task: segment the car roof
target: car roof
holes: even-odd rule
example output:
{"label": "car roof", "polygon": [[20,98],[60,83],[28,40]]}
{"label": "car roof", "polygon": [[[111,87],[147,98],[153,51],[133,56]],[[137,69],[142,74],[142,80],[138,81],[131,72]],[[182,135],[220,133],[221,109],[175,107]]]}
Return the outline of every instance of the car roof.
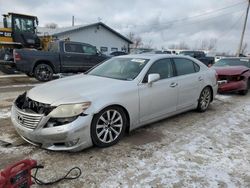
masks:
{"label": "car roof", "polygon": [[117,58],[136,58],[145,59],[156,60],[164,58],[183,58],[192,59],[187,56],[178,55],[170,54],[152,54],[148,53],[150,54],[144,53],[146,54],[134,54],[124,55],[116,57]]}

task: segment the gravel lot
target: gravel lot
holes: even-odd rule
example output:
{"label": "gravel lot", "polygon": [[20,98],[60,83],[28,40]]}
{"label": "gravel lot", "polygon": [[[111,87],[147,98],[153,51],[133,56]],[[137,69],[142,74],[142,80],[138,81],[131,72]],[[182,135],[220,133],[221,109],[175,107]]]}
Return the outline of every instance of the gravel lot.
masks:
{"label": "gravel lot", "polygon": [[24,78],[0,78],[0,169],[13,162],[26,158],[31,158],[37,160],[39,164],[45,165],[44,169],[40,170],[38,175],[40,179],[51,180],[62,176],[72,167],[77,166],[82,169],[82,176],[77,180],[65,181],[50,187],[162,187],[250,187],[250,93],[246,96],[240,96],[235,94],[227,95],[218,95],[206,113],[189,112],[143,127],[132,132],[123,138],[121,142],[114,146],[105,149],[95,148],[91,148],[77,153],[57,152],[47,151],[26,143],[17,135],[9,119],[10,114],[9,110],[13,100],[17,95],[39,83],[33,79],[22,77]]}

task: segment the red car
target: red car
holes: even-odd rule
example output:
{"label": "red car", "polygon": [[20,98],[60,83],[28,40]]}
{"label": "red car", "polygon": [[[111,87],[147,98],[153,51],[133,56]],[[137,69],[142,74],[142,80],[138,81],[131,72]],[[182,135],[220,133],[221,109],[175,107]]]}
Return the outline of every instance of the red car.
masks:
{"label": "red car", "polygon": [[249,87],[250,89],[250,59],[242,58],[225,58],[220,60],[213,65],[213,67],[216,71],[218,75],[218,85],[219,83],[218,91],[219,93],[230,92],[239,92],[239,94],[246,95],[248,92]]}

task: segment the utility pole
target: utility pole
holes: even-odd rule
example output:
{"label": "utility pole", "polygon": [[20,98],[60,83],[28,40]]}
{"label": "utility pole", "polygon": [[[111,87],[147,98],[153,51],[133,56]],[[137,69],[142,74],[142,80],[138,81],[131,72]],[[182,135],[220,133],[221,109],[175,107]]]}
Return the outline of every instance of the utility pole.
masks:
{"label": "utility pole", "polygon": [[72,26],[74,26],[75,19],[73,15],[72,18]]}
{"label": "utility pole", "polygon": [[243,28],[240,41],[239,49],[238,50],[237,55],[238,57],[241,53],[243,41],[246,28],[246,27],[248,16],[250,5],[250,0],[248,0],[248,5],[245,19]]}

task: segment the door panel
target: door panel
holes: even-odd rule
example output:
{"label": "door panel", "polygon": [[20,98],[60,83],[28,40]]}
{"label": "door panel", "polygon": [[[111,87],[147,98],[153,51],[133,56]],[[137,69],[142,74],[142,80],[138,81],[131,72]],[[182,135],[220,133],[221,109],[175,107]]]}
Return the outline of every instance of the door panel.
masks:
{"label": "door panel", "polygon": [[202,75],[199,73],[195,73],[191,74],[180,76],[178,78],[179,89],[178,94],[178,101],[177,110],[185,108],[191,106],[197,102],[200,94],[202,83],[200,82],[204,82],[202,80]]}
{"label": "door panel", "polygon": [[[145,76],[143,83],[139,85],[140,108],[140,121],[142,122],[150,120],[167,114],[176,111],[178,88],[178,83],[174,74],[172,62],[170,58],[164,58],[166,59],[161,59],[153,63]],[[160,74],[160,80],[150,84],[147,83],[147,79],[149,74]]]}
{"label": "door panel", "polygon": [[178,95],[177,110],[183,109],[193,105],[197,103],[201,90],[204,80],[204,78],[202,74],[199,70],[200,69],[199,65],[195,63],[189,59],[185,58],[173,58],[174,63],[178,80],[179,87]]}
{"label": "door panel", "polygon": [[84,54],[82,49],[82,45],[77,43],[65,43],[65,52],[63,53],[61,53],[61,61],[63,69],[66,72],[80,72],[85,70],[86,69],[85,65],[86,66],[88,59],[85,54]]}
{"label": "door panel", "polygon": [[140,121],[142,122],[150,120],[164,115],[172,112],[176,111],[177,99],[177,91],[178,85],[174,86],[173,87],[174,83],[178,84],[175,77],[172,78],[160,80],[154,83],[150,86],[150,85],[146,83],[139,86],[140,108]]}

